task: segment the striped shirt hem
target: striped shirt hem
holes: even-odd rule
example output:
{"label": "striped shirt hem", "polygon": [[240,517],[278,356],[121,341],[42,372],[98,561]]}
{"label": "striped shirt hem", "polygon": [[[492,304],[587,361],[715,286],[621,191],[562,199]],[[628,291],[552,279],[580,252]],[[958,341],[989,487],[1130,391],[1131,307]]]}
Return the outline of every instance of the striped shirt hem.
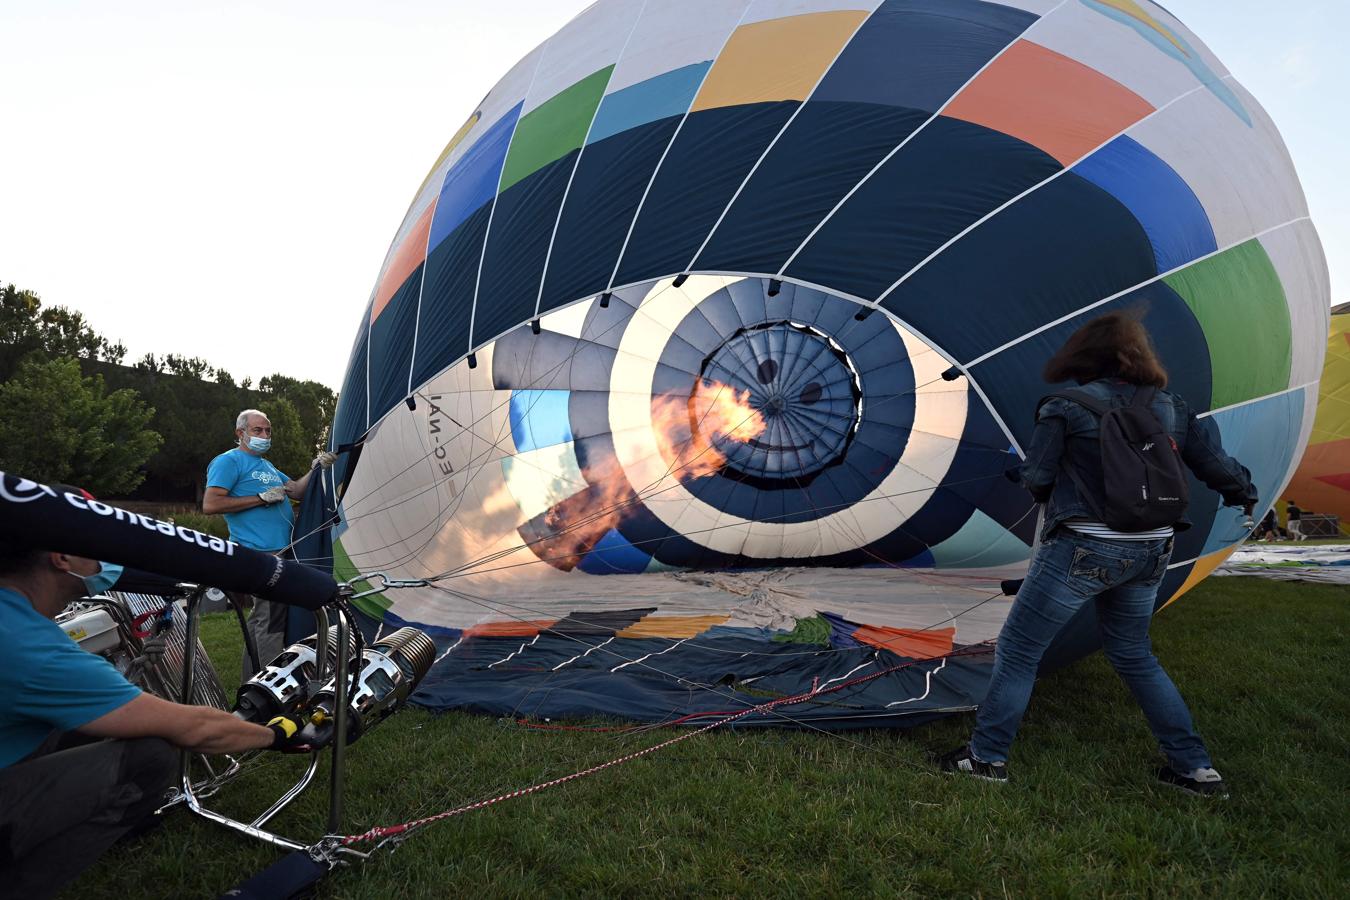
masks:
{"label": "striped shirt hem", "polygon": [[1066,519],[1062,524],[1074,532],[1091,537],[1111,540],[1134,541],[1144,541],[1163,540],[1174,536],[1174,528],[1170,526],[1139,532],[1123,532],[1112,529],[1104,523],[1084,518]]}

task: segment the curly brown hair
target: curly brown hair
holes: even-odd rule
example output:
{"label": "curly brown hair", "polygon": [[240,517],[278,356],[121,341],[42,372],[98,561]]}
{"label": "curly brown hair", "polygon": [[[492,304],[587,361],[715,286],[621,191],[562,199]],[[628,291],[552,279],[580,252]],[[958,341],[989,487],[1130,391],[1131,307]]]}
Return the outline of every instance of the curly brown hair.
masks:
{"label": "curly brown hair", "polygon": [[1054,356],[1047,362],[1043,371],[1043,379],[1050,384],[1071,381],[1083,384],[1102,378],[1113,377],[1136,384],[1165,388],[1168,382],[1166,369],[1158,358],[1149,334],[1141,322],[1142,311],[1116,311],[1094,318],[1076,330]]}

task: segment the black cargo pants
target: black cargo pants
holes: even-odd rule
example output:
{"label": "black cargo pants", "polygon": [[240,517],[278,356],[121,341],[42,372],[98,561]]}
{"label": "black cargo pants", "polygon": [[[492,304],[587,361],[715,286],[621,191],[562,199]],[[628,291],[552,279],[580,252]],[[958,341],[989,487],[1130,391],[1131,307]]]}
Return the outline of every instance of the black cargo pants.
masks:
{"label": "black cargo pants", "polygon": [[91,865],[120,838],[147,826],[177,773],[178,751],[158,737],[126,740],[101,740],[45,753],[46,745],[24,760],[0,770],[0,898],[46,898],[54,895]]}

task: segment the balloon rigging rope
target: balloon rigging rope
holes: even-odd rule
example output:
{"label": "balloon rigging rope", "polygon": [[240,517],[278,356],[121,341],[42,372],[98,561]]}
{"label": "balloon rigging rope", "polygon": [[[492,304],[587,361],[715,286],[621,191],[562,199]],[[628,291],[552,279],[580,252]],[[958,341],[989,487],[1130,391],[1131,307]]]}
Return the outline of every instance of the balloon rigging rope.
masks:
{"label": "balloon rigging rope", "polygon": [[[656,727],[669,727],[709,716],[718,716],[712,722],[654,745],[560,777],[395,825],[374,827],[360,834],[340,837],[343,845],[374,842],[397,842],[431,824],[574,781],[651,754],[754,714],[767,714],[799,727],[820,733],[870,752],[880,753],[910,767],[914,764],[879,748],[865,744],[783,712],[779,707],[800,704],[866,684],[877,679],[934,659],[942,659],[939,669],[952,657],[986,655],[992,651],[987,644],[973,645],[940,657],[902,662],[871,673],[823,685],[817,680],[809,691],[756,704],[708,685],[692,681],[664,670],[646,661],[650,655],[634,659],[608,647],[608,642],[593,644],[577,636],[546,628],[542,630],[618,659],[625,664],[638,666],[677,682],[712,694],[729,703],[745,707],[737,712],[707,712],[695,713],[647,726],[637,726],[622,733],[643,733]],[[489,603],[487,599],[432,583],[433,588],[522,622],[530,621],[504,607],[510,607],[538,615],[542,611],[519,604]],[[1002,596],[998,593],[989,595],[965,610],[916,631],[927,631],[940,627]],[[705,646],[704,648],[740,655],[815,655],[839,651],[834,649],[780,654],[739,653]],[[936,668],[925,681],[929,684]]]}
{"label": "balloon rigging rope", "polygon": [[[352,517],[351,512],[365,501],[374,497],[384,488],[408,472],[430,459],[435,450],[433,448],[369,491],[363,496],[353,501],[350,507],[345,509],[348,524],[366,516],[393,509],[420,496],[420,492],[401,499],[393,503]],[[565,367],[573,362],[582,347],[596,344],[597,340],[620,326],[626,326],[632,317],[619,318],[597,334],[593,334],[585,340],[579,339],[575,340],[570,353],[535,381],[539,383],[545,383]],[[469,485],[486,466],[475,466],[476,461],[485,459],[499,449],[504,436],[500,435],[495,441],[486,441],[488,446],[468,465],[473,471],[451,508],[443,512],[452,518],[466,493]],[[880,400],[874,401],[872,406],[878,406],[906,396],[910,396],[939,381],[939,377],[915,386],[907,391],[889,395]],[[494,415],[511,402],[509,398],[489,409],[481,416],[474,420],[466,427],[451,417],[452,421],[464,431],[468,431]],[[301,541],[331,526],[332,522],[326,522],[293,541],[284,549],[290,550]],[[439,525],[431,530],[432,534],[417,550],[408,554],[395,565],[419,555],[434,538],[439,529]],[[531,364],[537,341],[530,343],[530,354],[526,361],[525,369]],[[542,398],[542,392],[530,400],[530,404],[527,415]],[[847,323],[841,337],[856,326],[856,317]],[[430,405],[432,401],[420,390],[414,393]],[[949,437],[917,429],[918,433],[931,434],[936,437]],[[388,545],[385,547],[375,548],[367,552],[376,552],[394,545]],[[989,451],[1005,452],[1000,448],[990,446]],[[695,307],[707,322],[707,317],[703,313],[701,307]],[[964,391],[953,390],[940,393],[956,393]],[[930,347],[926,352],[933,353],[938,352]],[[438,522],[443,516],[437,515]],[[743,360],[737,352],[737,358]]]}
{"label": "balloon rigging rope", "polygon": [[[469,485],[487,467],[479,461],[485,461],[496,451],[502,451],[501,442],[504,438],[493,441],[483,438],[488,447],[471,460],[467,468],[472,471],[458,497],[447,509],[437,516],[437,523],[442,518],[452,518],[457,511],[459,505],[467,494]],[[357,515],[350,515],[351,509],[344,509],[345,519],[348,525],[367,517],[392,510],[420,498],[423,491],[419,490],[375,509],[365,511]],[[430,458],[434,451],[429,451],[403,469],[392,475],[353,503],[353,507],[374,496],[385,487]],[[397,565],[419,555],[435,538],[441,525],[428,526],[431,533],[428,539],[417,548],[406,553],[398,561],[383,565]],[[915,393],[937,382],[941,378],[935,378],[908,391],[889,395],[871,404],[873,408]],[[459,426],[467,431],[490,417],[509,401],[497,406],[466,426]],[[292,541],[287,549],[292,548],[306,538],[318,533],[331,524],[326,522]],[[398,541],[365,551],[366,555],[400,545],[403,541]],[[920,429],[911,429],[915,433],[924,434],[945,439],[953,439],[948,435],[944,435]],[[976,448],[1001,455],[1006,454],[1006,450],[992,446],[980,447]],[[530,401],[531,407],[540,400],[536,397]],[[941,393],[957,393],[963,391],[945,391]],[[686,466],[679,466],[673,471],[678,471]],[[426,399],[424,394],[416,394]],[[659,478],[652,486],[660,482]],[[664,477],[669,477],[669,471]]]}
{"label": "balloon rigging rope", "polygon": [[[719,717],[710,723],[658,743],[569,774],[446,810],[436,814],[394,825],[373,827],[360,834],[341,836],[340,841],[346,846],[405,837],[411,832],[437,822],[532,794],[577,780],[652,754],[755,714],[771,713],[872,752],[881,752],[908,765],[914,764],[895,755],[782,714],[776,708],[812,701],[821,696],[861,685],[919,664],[922,660],[911,660],[828,686],[814,685],[810,690],[747,707],[737,712],[701,713],[700,717],[714,715]],[[962,655],[988,654],[988,647],[978,646],[947,655],[943,660]],[[739,703],[747,703],[737,698],[727,698]]]}
{"label": "balloon rigging rope", "polygon": [[[734,695],[728,695],[712,686],[689,681],[645,662],[646,658],[630,659],[602,644],[592,645],[578,636],[558,632],[559,636],[701,690],[711,693],[728,702],[745,707],[737,712],[705,712],[686,715],[659,725],[667,727],[710,716],[718,716],[716,720],[689,732],[570,774],[457,807],[429,816],[390,826],[376,826],[360,834],[340,837],[343,845],[403,839],[413,831],[437,822],[574,781],[651,754],[754,714],[769,714],[802,728],[818,732],[868,751],[881,753],[910,767],[914,764],[891,753],[824,729],[810,722],[785,714],[779,707],[809,702],[823,696],[863,685],[880,678],[933,659],[905,661],[868,674],[846,679],[836,684],[816,682],[808,691],[755,704]],[[991,650],[987,644],[978,644],[940,657],[943,666],[952,657],[987,655]],[[471,595],[437,586],[441,590],[466,600],[484,605],[512,618],[519,617]],[[970,610],[1001,596],[996,594],[984,599]],[[639,726],[630,731],[645,731],[651,728]],[[943,622],[938,622],[922,630],[939,627]],[[528,607],[510,604],[529,611]]]}
{"label": "balloon rigging rope", "polygon": [[[820,732],[874,752],[878,749],[828,731],[779,711],[778,707],[807,702],[828,694],[832,694],[870,682],[885,675],[916,665],[925,660],[913,660],[854,678],[847,678],[837,684],[827,682],[824,687],[817,682],[809,691],[794,696],[777,698],[767,702],[755,705],[734,695],[728,696],[712,686],[689,681],[662,670],[645,661],[648,657],[629,659],[605,646],[608,642],[592,645],[578,637],[560,633],[549,627],[542,630],[580,643],[588,648],[587,653],[598,650],[622,660],[625,665],[636,665],[701,690],[708,691],[729,702],[747,707],[739,712],[723,713],[696,713],[680,717],[671,721],[649,726],[637,726],[635,730],[646,730],[653,727],[665,727],[684,723],[711,715],[720,716],[716,720],[695,730],[652,746],[568,775],[430,816],[393,826],[373,828],[361,835],[349,836],[343,839],[343,843],[348,844],[380,840],[396,839],[426,825],[514,798],[524,796],[555,786],[567,783],[650,754],[695,736],[739,720],[756,713],[771,714],[776,718],[781,718],[798,726]],[[671,476],[674,472],[687,467],[695,462],[712,448],[711,443],[692,458],[678,465],[668,465],[666,471],[650,485],[642,490],[633,492],[633,496],[595,512],[583,519],[541,540],[554,540],[560,535],[586,526],[626,507],[654,496],[652,489]],[[520,546],[488,555],[481,559],[433,577],[427,580],[429,586],[492,609],[493,605],[482,599],[432,583],[436,580],[470,574],[481,574],[495,569],[484,570],[479,567],[529,546],[534,542],[529,542]],[[694,642],[684,641],[692,646],[727,653],[735,653],[740,656],[752,655],[775,656],[817,655],[840,651],[835,649],[794,652],[776,654],[739,652],[712,647]],[[886,499],[906,494],[925,492],[952,487],[959,484],[985,480],[1001,476],[991,475],[946,485],[935,485],[869,499]],[[955,615],[948,616],[936,623],[917,631],[930,630],[952,621],[1001,596],[1001,593],[989,595],[973,606]],[[379,490],[430,457],[432,450],[365,496],[372,497]],[[944,667],[948,658],[975,653],[989,653],[988,646],[976,645],[942,657]],[[508,400],[497,406],[470,424],[469,429],[460,428],[467,431],[497,412],[510,401]],[[410,501],[411,497],[390,506],[362,513],[360,517],[348,518],[349,523],[358,518],[384,511]],[[554,372],[573,360],[583,343],[578,341],[569,357],[554,367]],[[503,438],[499,436],[479,457],[485,456],[498,449]],[[914,393],[939,380],[934,379],[918,386],[908,393]],[[513,618],[521,618],[497,606],[495,612]],[[506,568],[547,561],[541,558],[528,563],[515,564],[497,568]],[[456,509],[468,492],[464,489],[456,500]],[[844,528],[843,523],[830,523],[831,528]],[[902,395],[893,395],[879,402],[888,402]],[[677,486],[671,485],[654,493],[661,493]],[[813,510],[819,515],[822,510],[812,503]],[[570,620],[578,624],[588,624],[569,616]],[[839,504],[837,508],[845,508],[857,504]],[[713,531],[723,527],[735,526],[715,526],[705,531]],[[723,383],[719,388],[719,395],[727,387]],[[419,392],[420,396],[430,404],[430,400]],[[468,574],[466,569],[478,569]],[[539,398],[531,400],[531,407]],[[704,415],[712,409],[711,403]],[[753,413],[746,417],[746,422],[752,417]],[[880,559],[877,554],[869,554]],[[452,508],[450,515],[455,515]],[[522,609],[529,608],[516,605]]]}
{"label": "balloon rigging rope", "polygon": [[[345,836],[343,844],[399,840],[416,830],[436,822],[573,781],[651,754],[698,735],[758,713],[767,714],[870,750],[876,749],[828,731],[779,711],[778,707],[811,701],[823,696],[868,683],[878,678],[918,664],[925,660],[911,660],[875,672],[823,686],[817,681],[810,691],[753,705],[733,695],[729,696],[711,686],[693,682],[657,668],[646,661],[649,656],[631,659],[607,647],[609,641],[593,645],[578,637],[547,628],[541,630],[579,643],[588,648],[587,653],[599,651],[620,659],[627,665],[636,665],[693,687],[713,693],[727,701],[747,707],[739,712],[707,712],[690,714],[662,724],[668,726],[683,724],[712,715],[720,717],[695,730],[571,774],[393,826],[377,826],[360,835]],[[429,584],[434,588],[484,606],[500,614],[523,621],[527,620],[485,600],[435,584]],[[956,619],[1001,596],[1000,592],[990,595],[968,609],[917,631],[931,630]],[[976,645],[944,656],[940,668],[952,657],[990,652],[986,645]],[[754,654],[759,655],[818,655],[829,650],[782,654]],[[517,604],[509,604],[536,614],[540,612]],[[708,647],[728,654],[737,652]],[[568,617],[578,624],[586,624],[572,617]],[[931,683],[932,672],[926,682]]]}
{"label": "balloon rigging rope", "polygon": [[[537,626],[540,619],[529,619],[508,611],[514,609],[548,620],[552,623],[538,628],[542,632],[577,641],[591,649],[595,648],[577,636],[554,629],[559,621],[552,613],[517,602],[491,601],[483,597],[439,584],[426,585],[521,623]],[[818,656],[838,653],[855,652],[857,648],[829,648],[804,651],[783,651],[773,652],[730,650],[701,643],[692,638],[668,639],[695,648],[739,657],[758,656],[781,658],[800,656]],[[979,608],[1005,595],[1001,591],[991,594],[980,591],[982,599],[957,613],[920,628],[906,630],[913,635],[934,630],[969,614]],[[608,627],[603,623],[589,622],[570,614],[565,619],[572,624],[599,629]],[[629,664],[635,662],[608,648],[605,653]],[[664,675],[669,674],[649,666],[643,666]]]}
{"label": "balloon rigging rope", "polygon": [[[557,560],[577,557],[577,552],[535,558],[521,562],[484,568],[485,565],[577,528],[587,525],[589,521],[572,524],[548,537],[523,543],[426,578],[428,582],[481,575]],[[918,493],[927,493],[936,489],[930,486],[885,494],[848,503],[824,505],[817,508],[822,512],[851,508],[866,502],[878,502]],[[743,524],[734,522],[679,532],[684,535],[702,535],[730,528],[742,528]],[[1002,475],[987,475],[962,480],[939,486],[940,489],[1002,478]],[[666,536],[632,541],[632,545],[638,547],[667,540]],[[791,512],[754,521],[768,523],[791,516]],[[639,500],[648,499],[674,487],[674,486],[642,496]],[[907,571],[913,571],[901,564],[889,563],[892,567]],[[1019,521],[1027,518],[1025,513]]]}
{"label": "balloon rigging rope", "polygon": [[[591,512],[574,522],[545,536],[493,552],[436,575],[429,576],[429,580],[437,580],[448,577],[455,577],[467,570],[476,570],[470,574],[476,574],[527,565],[534,565],[548,560],[541,558],[490,569],[481,569],[487,564],[543,542],[551,541],[561,536],[586,527],[627,507],[644,502],[655,496],[682,486],[679,482],[657,490],[652,490],[674,473],[693,464],[712,448],[711,443],[692,458],[677,466],[667,466],[666,471],[641,490],[635,491],[631,497]],[[1001,477],[1001,475],[989,475],[947,484],[939,484],[822,508],[827,509],[844,509],[871,500],[887,499],[914,493],[921,493]],[[377,568],[397,566],[419,555],[435,538],[440,529],[431,529],[428,538],[418,547],[393,560],[365,568]],[[742,527],[740,523],[730,523],[725,526],[716,526],[698,531],[684,532],[690,534],[714,531],[724,527]],[[364,551],[363,557],[403,543],[395,542],[384,546]],[[756,415],[753,411],[734,427],[739,427]],[[769,522],[792,514],[785,514],[756,521]],[[665,540],[658,538],[635,542],[635,545]],[[415,498],[409,497],[393,505],[409,502]],[[568,558],[578,554],[562,554],[559,558]],[[467,494],[466,490],[460,493],[460,501]],[[703,415],[711,411],[711,403]]]}

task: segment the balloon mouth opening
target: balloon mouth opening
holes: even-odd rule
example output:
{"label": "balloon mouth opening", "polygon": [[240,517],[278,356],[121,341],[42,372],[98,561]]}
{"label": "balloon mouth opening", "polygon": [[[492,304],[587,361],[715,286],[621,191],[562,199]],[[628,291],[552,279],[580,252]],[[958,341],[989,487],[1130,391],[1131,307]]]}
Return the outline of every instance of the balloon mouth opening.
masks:
{"label": "balloon mouth opening", "polygon": [[[705,358],[689,399],[689,429],[695,440],[712,448],[724,461],[717,474],[738,481],[802,484],[822,471],[842,462],[863,420],[863,392],[860,371],[843,347],[825,331],[802,322],[779,320],[741,327]],[[714,395],[720,408],[713,416],[708,414]]]}

